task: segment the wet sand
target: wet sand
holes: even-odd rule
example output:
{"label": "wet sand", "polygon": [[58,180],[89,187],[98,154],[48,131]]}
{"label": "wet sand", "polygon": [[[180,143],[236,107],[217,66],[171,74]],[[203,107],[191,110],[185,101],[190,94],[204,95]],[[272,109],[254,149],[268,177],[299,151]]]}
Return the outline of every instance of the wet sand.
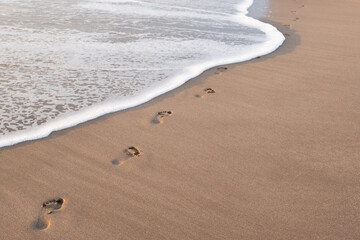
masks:
{"label": "wet sand", "polygon": [[49,138],[0,149],[0,239],[356,239],[360,238],[360,69],[358,65],[360,61],[359,28],[360,23],[359,2],[354,0],[337,1],[333,0],[273,0],[267,20],[286,35],[287,39],[283,46],[272,54],[248,62],[211,70],[181,87],[148,103],[130,110],[106,116],[71,129],[52,134]]}

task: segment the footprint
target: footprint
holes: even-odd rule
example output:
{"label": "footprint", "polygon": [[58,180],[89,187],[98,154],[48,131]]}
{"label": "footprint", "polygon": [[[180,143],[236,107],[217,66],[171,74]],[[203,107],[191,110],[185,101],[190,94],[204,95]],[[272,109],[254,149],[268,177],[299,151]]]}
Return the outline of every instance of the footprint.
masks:
{"label": "footprint", "polygon": [[132,146],[130,147],[126,150],[126,153],[132,157],[136,157],[142,155],[142,153],[140,149],[136,147]]}
{"label": "footprint", "polygon": [[163,118],[166,117],[168,117],[172,115],[174,113],[171,111],[160,111],[162,112],[158,112],[154,120],[152,121],[156,123],[161,123],[163,122]]}
{"label": "footprint", "polygon": [[226,71],[229,69],[226,67],[217,67],[217,71],[216,74],[218,74]]}
{"label": "footprint", "polygon": [[285,38],[286,37],[290,37],[290,34],[286,33],[284,33]]}
{"label": "footprint", "polygon": [[302,20],[298,17],[297,17],[293,20],[295,21],[299,21]]}
{"label": "footprint", "polygon": [[295,10],[293,11],[291,11],[291,13],[296,14],[298,12]]}
{"label": "footprint", "polygon": [[130,157],[123,159],[116,158],[111,161],[111,163],[114,165],[120,165],[120,166],[126,163],[130,160],[130,158],[134,157],[138,157],[138,156],[142,155],[142,153],[140,149],[136,147],[132,146],[124,150],[124,152]]}
{"label": "footprint", "polygon": [[210,94],[216,93],[214,89],[210,88],[206,88],[205,90],[204,88],[204,92],[205,93],[196,95],[197,97],[202,98],[203,98],[205,95]]}
{"label": "footprint", "polygon": [[287,28],[292,29],[292,24],[283,24],[283,26]]}
{"label": "footprint", "polygon": [[40,230],[42,230],[46,229],[50,226],[51,220],[51,219],[48,215],[52,214],[56,212],[61,209],[64,203],[64,199],[62,198],[56,198],[58,199],[53,199],[45,202],[42,204],[39,216],[35,224],[35,227]]}

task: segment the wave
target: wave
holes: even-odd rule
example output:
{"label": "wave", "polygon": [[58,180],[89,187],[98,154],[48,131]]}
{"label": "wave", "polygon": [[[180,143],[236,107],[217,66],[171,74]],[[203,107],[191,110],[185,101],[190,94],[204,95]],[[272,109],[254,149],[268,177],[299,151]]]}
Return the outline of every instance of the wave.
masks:
{"label": "wave", "polygon": [[[9,21],[0,25],[0,50],[5,53],[0,59],[0,68],[4,73],[0,91],[6,93],[0,104],[0,110],[3,134],[0,138],[0,147],[12,145],[22,142],[46,137],[52,132],[71,127],[107,114],[137,106],[176,88],[210,68],[221,65],[246,61],[275,51],[284,42],[284,37],[275,27],[247,16],[247,10],[252,4],[253,0],[231,0],[221,4],[216,1],[198,1],[194,3],[186,0],[182,1],[142,0],[90,0],[70,2],[66,9],[58,6],[59,15],[49,12],[42,3],[40,23],[27,18],[26,7],[21,7],[23,3],[15,1],[10,4],[20,4],[16,7],[23,17],[23,21],[16,23]],[[51,26],[43,25],[44,17],[49,22]],[[0,2],[6,7],[9,2]]]}

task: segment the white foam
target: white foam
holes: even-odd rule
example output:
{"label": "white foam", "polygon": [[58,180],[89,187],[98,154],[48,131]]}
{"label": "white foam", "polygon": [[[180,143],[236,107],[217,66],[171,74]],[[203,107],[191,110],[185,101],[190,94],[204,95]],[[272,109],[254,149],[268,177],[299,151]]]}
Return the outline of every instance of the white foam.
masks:
{"label": "white foam", "polygon": [[[181,52],[187,56],[191,56],[194,44],[198,47],[203,49],[204,54],[202,59],[197,59],[198,63],[186,59],[187,64],[192,63],[184,68],[177,69],[176,66],[164,66],[160,63],[149,70],[156,71],[159,69],[164,71],[168,70],[174,73],[156,84],[152,83],[151,87],[145,87],[141,91],[125,96],[114,96],[109,99],[81,109],[81,110],[64,114],[39,126],[35,126],[25,130],[8,133],[0,137],[0,147],[9,146],[22,142],[46,137],[52,132],[68,128],[101,116],[105,114],[130,108],[144,103],[158,96],[176,88],[210,68],[221,65],[246,61],[272,52],[278,48],[284,41],[284,36],[274,27],[269,24],[260,21],[246,16],[247,10],[253,2],[252,0],[246,0],[237,6],[237,15],[225,14],[216,14],[216,11],[210,15],[216,19],[220,18],[224,21],[234,21],[240,24],[258,29],[265,34],[265,40],[257,41],[256,34],[244,39],[244,47],[237,47],[238,53],[234,55],[230,44],[225,44],[215,41],[200,39],[189,39],[186,41],[163,44],[161,38],[155,41],[142,38],[135,40],[136,44],[132,42],[117,44],[98,43],[90,35],[86,35],[87,39],[93,39],[85,44],[80,39],[73,37],[71,41],[59,46],[62,51],[82,54],[90,49],[94,50],[93,58],[98,59],[105,58],[109,55],[114,55],[118,54],[119,49],[130,49],[140,55],[151,46],[155,47],[165,45],[167,47],[155,49],[161,57],[161,51],[171,51],[172,49],[181,48]],[[70,60],[65,57],[62,61],[54,65],[50,63],[45,66],[56,70],[73,68],[77,70],[85,66],[91,70],[116,71],[126,71],[126,69],[121,69],[121,66],[112,67],[111,58],[106,62],[86,62],[86,59],[92,59],[88,56],[84,59],[80,57]],[[98,1],[91,1],[78,5],[87,8],[107,11],[115,13],[118,11],[123,11],[124,8],[114,9],[114,6],[96,5]],[[206,18],[206,14],[202,15],[201,10],[196,16],[189,12],[185,13],[178,12],[176,17],[186,17],[190,15],[191,18]],[[143,4],[143,1],[129,0],[101,0],[101,2],[110,3],[135,3]],[[206,55],[207,50],[209,53],[213,48],[228,54],[227,56],[218,57],[210,54]],[[158,16],[159,13],[166,17],[170,14],[167,10],[163,10],[155,12],[147,11],[146,14]],[[56,44],[72,36],[67,34],[58,37],[53,34]],[[138,62],[133,62],[136,69],[142,70],[150,69]],[[30,45],[24,47],[20,45],[16,47],[22,52],[26,50]],[[29,58],[28,64],[37,65],[33,62],[33,58]],[[9,41],[7,47],[16,43]],[[252,44],[246,46],[246,41],[251,41]],[[33,48],[36,53],[36,44]],[[33,36],[37,42],[36,34]],[[60,61],[57,59],[51,59],[54,61]],[[34,67],[45,67],[43,65]],[[179,64],[179,62],[174,62],[174,64]],[[96,53],[100,55],[95,57]],[[10,29],[12,33],[14,29]],[[139,82],[140,85],[144,83]],[[61,70],[60,73],[65,71]]]}
{"label": "white foam", "polygon": [[[87,3],[79,4],[81,7],[94,10],[98,10],[111,12],[116,14],[120,12],[124,15],[131,16],[138,15],[136,16],[152,17],[181,18],[186,17],[190,18],[194,18],[220,20],[229,20],[229,16],[222,13],[216,12],[206,11],[201,11],[187,8],[187,12],[181,11],[176,11],[176,12],[164,9],[155,9],[149,8],[147,4],[143,4],[143,3],[135,5],[131,4],[132,5],[124,5],[126,4],[119,5],[113,3],[119,3],[118,1],[111,1],[107,0],[100,2],[91,2]],[[177,9],[181,10],[185,8],[171,8],[173,9]],[[152,4],[153,7],[157,5]],[[122,2],[121,3],[124,3],[128,1]]]}

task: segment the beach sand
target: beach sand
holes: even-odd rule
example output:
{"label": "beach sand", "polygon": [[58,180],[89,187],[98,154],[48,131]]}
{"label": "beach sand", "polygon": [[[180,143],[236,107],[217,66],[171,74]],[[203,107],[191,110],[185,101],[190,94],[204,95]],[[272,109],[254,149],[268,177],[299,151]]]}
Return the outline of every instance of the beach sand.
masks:
{"label": "beach sand", "polygon": [[[272,0],[269,16],[264,20],[274,25],[287,36],[286,42],[274,53],[248,62],[211,70],[181,87],[139,107],[103,117],[68,130],[58,132],[45,139],[0,149],[0,239],[236,239],[360,239],[360,29],[359,0]],[[205,88],[212,88],[216,93],[203,94]],[[158,117],[160,111],[172,112]]]}

